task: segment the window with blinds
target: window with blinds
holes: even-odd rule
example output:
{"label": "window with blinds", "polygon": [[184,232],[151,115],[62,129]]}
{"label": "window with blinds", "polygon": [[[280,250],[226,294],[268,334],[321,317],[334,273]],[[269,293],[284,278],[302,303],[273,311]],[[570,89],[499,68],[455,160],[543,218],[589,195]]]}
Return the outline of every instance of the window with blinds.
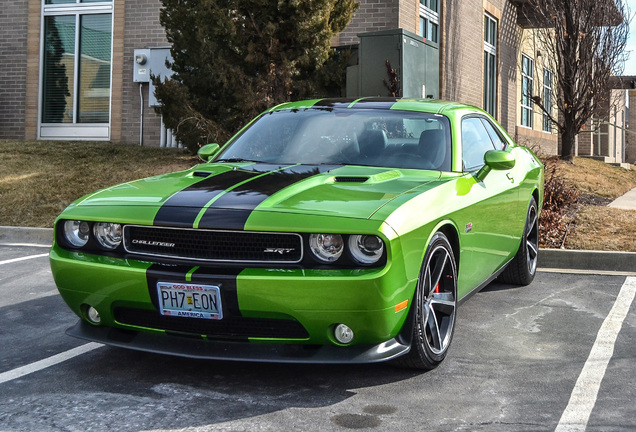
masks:
{"label": "window with blinds", "polygon": [[55,137],[108,138],[110,117],[111,88],[112,38],[112,0],[44,0],[43,13],[44,30],[43,35],[43,67],[41,89],[40,137]]}

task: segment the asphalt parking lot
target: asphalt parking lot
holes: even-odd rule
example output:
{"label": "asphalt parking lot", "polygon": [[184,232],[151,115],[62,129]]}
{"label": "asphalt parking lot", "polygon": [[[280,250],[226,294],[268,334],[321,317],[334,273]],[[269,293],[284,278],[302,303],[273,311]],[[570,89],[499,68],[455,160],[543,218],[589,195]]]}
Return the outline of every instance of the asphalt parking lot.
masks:
{"label": "asphalt parking lot", "polygon": [[140,353],[91,344],[66,336],[63,331],[77,321],[58,295],[50,273],[46,247],[0,245],[0,431],[342,431],[346,430],[521,431],[564,430],[619,431],[636,430],[636,307],[633,300],[636,278],[617,274],[604,275],[540,272],[532,285],[521,288],[494,283],[460,307],[454,340],[447,359],[438,369],[425,373],[403,370],[387,364],[346,366],[284,365],[199,361]]}

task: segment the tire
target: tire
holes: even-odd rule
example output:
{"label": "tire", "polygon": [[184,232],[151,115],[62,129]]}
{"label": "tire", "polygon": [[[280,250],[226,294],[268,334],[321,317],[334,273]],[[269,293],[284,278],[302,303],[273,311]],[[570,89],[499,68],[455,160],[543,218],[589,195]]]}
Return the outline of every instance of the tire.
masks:
{"label": "tire", "polygon": [[411,348],[409,352],[395,361],[400,366],[422,370],[431,370],[438,366],[445,358],[453,336],[456,317],[457,301],[457,270],[452,248],[446,236],[439,231],[433,237],[427,249],[418,280],[413,302],[413,321],[411,339]]}
{"label": "tire", "polygon": [[538,248],[538,235],[539,231],[538,222],[538,214],[537,205],[533,196],[529,203],[522,241],[516,254],[499,277],[500,282],[524,286],[531,284],[536,274],[539,246]]}

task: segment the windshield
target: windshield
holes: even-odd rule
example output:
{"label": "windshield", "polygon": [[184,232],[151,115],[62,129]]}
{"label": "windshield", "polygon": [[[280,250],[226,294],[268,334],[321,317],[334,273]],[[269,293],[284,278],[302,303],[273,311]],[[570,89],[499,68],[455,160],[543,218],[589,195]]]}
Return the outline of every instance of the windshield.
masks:
{"label": "windshield", "polygon": [[215,161],[252,161],[279,164],[339,164],[451,171],[451,145],[449,120],[443,115],[407,111],[363,109],[307,109],[275,111],[265,114],[239,136],[217,157]]}

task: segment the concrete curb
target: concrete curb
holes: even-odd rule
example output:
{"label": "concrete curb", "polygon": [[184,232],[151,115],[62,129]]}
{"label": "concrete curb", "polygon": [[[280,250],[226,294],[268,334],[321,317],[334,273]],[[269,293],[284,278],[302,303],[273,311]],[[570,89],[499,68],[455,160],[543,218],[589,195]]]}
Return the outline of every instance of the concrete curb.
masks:
{"label": "concrete curb", "polygon": [[539,255],[538,268],[566,269],[596,271],[631,272],[636,272],[636,253],[630,252],[597,251],[575,250],[546,249],[541,249]]}
{"label": "concrete curb", "polygon": [[52,245],[53,239],[53,228],[30,228],[6,226],[0,226],[0,244],[27,244]]}
{"label": "concrete curb", "polygon": [[[542,249],[539,254],[538,268],[543,269],[565,269],[595,271],[624,272],[636,272],[636,252],[616,252],[549,249]],[[51,245],[53,240],[53,228],[33,228],[0,226],[0,244],[28,244]]]}

